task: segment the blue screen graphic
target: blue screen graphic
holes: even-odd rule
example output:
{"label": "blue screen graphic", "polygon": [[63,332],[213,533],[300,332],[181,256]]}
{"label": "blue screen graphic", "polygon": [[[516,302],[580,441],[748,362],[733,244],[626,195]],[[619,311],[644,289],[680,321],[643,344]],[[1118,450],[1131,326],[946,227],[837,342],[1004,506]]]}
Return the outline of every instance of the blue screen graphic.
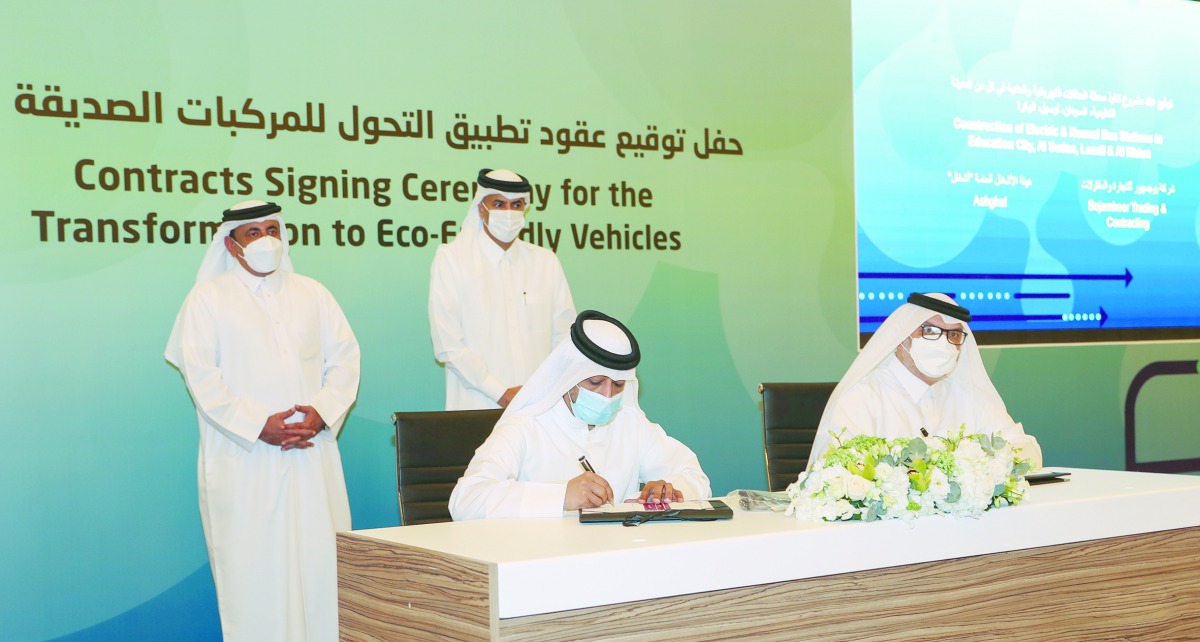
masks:
{"label": "blue screen graphic", "polygon": [[973,312],[972,326],[985,343],[1013,343],[1200,338],[1200,84],[1195,81],[1194,64],[1200,57],[1200,2],[1089,0],[1085,2],[855,2],[853,6],[854,134],[860,334],[867,336],[912,292],[945,292]]}

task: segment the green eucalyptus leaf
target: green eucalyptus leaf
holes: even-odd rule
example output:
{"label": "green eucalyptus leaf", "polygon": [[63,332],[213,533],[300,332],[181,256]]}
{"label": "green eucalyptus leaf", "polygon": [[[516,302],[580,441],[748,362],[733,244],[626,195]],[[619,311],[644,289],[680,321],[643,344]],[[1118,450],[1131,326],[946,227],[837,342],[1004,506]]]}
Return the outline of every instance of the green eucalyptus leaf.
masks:
{"label": "green eucalyptus leaf", "polygon": [[950,503],[957,502],[961,497],[961,489],[959,484],[955,481],[951,480],[949,483],[949,492],[948,490],[946,501]]}
{"label": "green eucalyptus leaf", "polygon": [[877,501],[868,507],[863,516],[863,521],[877,521],[880,517],[880,504]]}

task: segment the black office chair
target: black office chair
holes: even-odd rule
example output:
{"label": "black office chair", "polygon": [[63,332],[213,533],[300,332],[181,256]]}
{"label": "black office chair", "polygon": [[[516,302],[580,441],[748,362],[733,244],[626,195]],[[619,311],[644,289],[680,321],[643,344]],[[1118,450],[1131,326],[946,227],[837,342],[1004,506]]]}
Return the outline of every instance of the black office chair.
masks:
{"label": "black office chair", "polygon": [[477,447],[487,438],[503,410],[488,410],[408,412],[395,412],[392,417],[396,430],[397,462],[397,482],[401,524],[406,525],[451,521],[448,505],[448,500],[457,481],[463,474]]}
{"label": "black office chair", "polygon": [[759,385],[763,406],[764,448],[768,485],[771,491],[783,491],[806,467],[821,416],[836,383],[764,383]]}

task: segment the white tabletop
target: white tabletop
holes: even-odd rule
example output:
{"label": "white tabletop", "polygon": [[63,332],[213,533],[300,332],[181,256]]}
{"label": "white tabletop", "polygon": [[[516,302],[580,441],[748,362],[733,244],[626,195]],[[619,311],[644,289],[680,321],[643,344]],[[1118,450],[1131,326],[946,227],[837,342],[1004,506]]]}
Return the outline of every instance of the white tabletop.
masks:
{"label": "white tabletop", "polygon": [[473,559],[497,565],[499,618],[508,618],[638,600],[799,579],[1194,526],[1200,525],[1200,477],[1129,472],[1057,468],[1072,473],[1069,482],[1033,486],[1025,502],[1018,506],[989,511],[980,520],[943,517],[920,517],[911,527],[899,521],[835,523],[808,523],[777,513],[736,512],[732,520],[713,522],[651,522],[638,527],[625,527],[618,523],[581,525],[573,515],[560,519],[471,521],[355,531],[359,535]]}

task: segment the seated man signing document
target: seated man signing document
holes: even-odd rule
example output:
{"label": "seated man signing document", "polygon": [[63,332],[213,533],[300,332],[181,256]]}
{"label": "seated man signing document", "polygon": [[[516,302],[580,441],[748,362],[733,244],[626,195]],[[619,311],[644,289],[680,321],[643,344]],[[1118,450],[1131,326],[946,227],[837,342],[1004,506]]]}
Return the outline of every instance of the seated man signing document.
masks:
{"label": "seated man signing document", "polygon": [[970,313],[943,294],[913,294],[883,322],[835,388],[821,418],[809,460],[810,468],[828,448],[859,434],[886,438],[952,435],[965,425],[965,434],[992,434],[998,432],[1038,469],[1042,463],[1040,444],[1012,419],[984,367],[976,339],[969,330]]}
{"label": "seated man signing document", "polygon": [[[645,502],[697,500],[711,497],[710,483],[693,452],[646,418],[638,404],[638,383],[634,369],[641,358],[638,343],[622,323],[596,311],[583,311],[572,324],[568,339],[559,344],[537,369],[504,412],[488,439],[480,446],[452,494],[448,507],[455,520],[490,518],[561,517],[565,512],[635,497]],[[589,463],[594,472],[585,471],[580,461]]]}

